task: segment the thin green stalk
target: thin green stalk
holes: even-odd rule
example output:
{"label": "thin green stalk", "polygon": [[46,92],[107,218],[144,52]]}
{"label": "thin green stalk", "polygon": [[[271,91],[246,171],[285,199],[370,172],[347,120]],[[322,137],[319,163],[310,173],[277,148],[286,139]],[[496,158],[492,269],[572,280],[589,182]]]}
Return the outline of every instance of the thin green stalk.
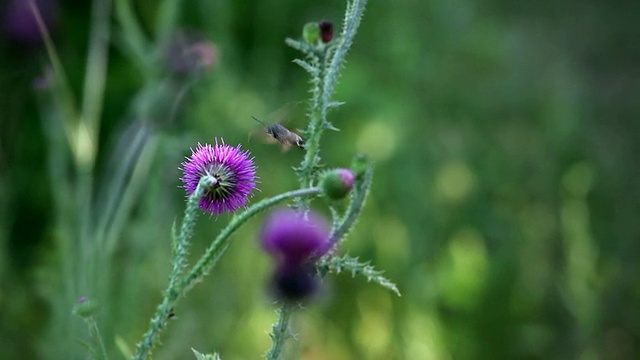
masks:
{"label": "thin green stalk", "polygon": [[30,0],[29,4],[41,34],[55,78],[52,94],[60,108],[60,113],[65,135],[74,156],[77,156],[75,136],[79,116],[76,109],[75,99],[67,78],[65,71],[49,32],[43,20],[40,12],[34,0]]}
{"label": "thin green stalk", "polygon": [[347,211],[330,235],[331,243],[335,244],[334,248],[338,246],[353,227],[358,219],[360,215],[370,188],[373,175],[373,168],[370,164],[365,172],[362,180],[359,184],[357,183],[353,190],[352,200]]}
{"label": "thin green stalk", "polygon": [[147,143],[155,139],[146,123],[141,121],[133,121],[121,137],[110,156],[113,168],[107,170],[111,175],[98,193],[100,197],[95,203],[103,205],[97,212],[98,219],[94,236],[102,248],[109,248],[110,235],[117,236],[121,228],[114,225],[119,217],[129,218],[129,211],[123,211],[123,203],[135,177],[137,168],[144,164],[146,169],[152,156],[146,156],[149,148],[156,149]]}
{"label": "thin green stalk", "polygon": [[[322,111],[323,104],[321,102],[323,91],[325,85],[324,81],[319,81],[313,90],[313,94],[311,102],[311,110],[309,124],[305,133],[308,137],[305,140],[305,156],[300,168],[300,182],[302,189],[313,185],[314,174],[320,160],[319,154],[320,148],[320,140],[324,129],[323,125],[326,121],[326,117],[322,115],[327,113]],[[326,62],[324,57],[328,54],[325,52],[321,53],[322,58],[313,58],[312,61],[316,62],[319,66],[318,78],[324,79],[326,69],[324,65]]]}
{"label": "thin green stalk", "polygon": [[93,333],[101,353],[102,357],[102,359],[107,360],[108,358],[106,349],[99,329],[97,325],[97,323],[93,317],[92,317],[87,320],[89,323],[90,331],[94,332]]}
{"label": "thin green stalk", "polygon": [[286,340],[290,335],[289,326],[289,322],[293,309],[291,304],[283,303],[278,310],[278,320],[273,326],[271,336],[273,343],[271,348],[266,355],[266,359],[271,360],[276,360],[280,359]]}
{"label": "thin green stalk", "polygon": [[131,56],[131,59],[148,82],[151,78],[151,65],[150,58],[148,54],[149,45],[148,41],[134,15],[130,0],[116,0],[115,5],[115,15],[120,26],[121,32],[119,38]]}
{"label": "thin green stalk", "polygon": [[100,126],[99,125],[103,104],[109,51],[110,37],[110,24],[111,0],[94,0],[92,8],[91,21],[92,26],[89,41],[89,48],[83,88],[83,100],[81,112],[81,120],[86,123],[89,139],[93,145],[92,159],[86,159],[93,162],[97,145],[97,140]]}
{"label": "thin green stalk", "polygon": [[105,298],[107,294],[101,292],[104,288],[100,274],[105,270],[101,267],[106,263],[103,253],[97,249],[99,245],[93,237],[92,231],[94,224],[93,192],[94,184],[94,169],[98,148],[98,138],[100,120],[104,98],[104,93],[108,60],[108,54],[110,31],[110,20],[111,0],[94,0],[92,4],[91,27],[89,36],[87,60],[84,79],[82,105],[76,133],[76,160],[78,216],[78,235],[82,258],[81,284],[84,291],[92,290],[100,298]]}
{"label": "thin green stalk", "polygon": [[159,13],[157,17],[156,28],[157,39],[161,45],[166,45],[166,43],[169,39],[169,36],[174,29],[176,25],[180,9],[181,0],[164,0],[162,4],[159,9]]}

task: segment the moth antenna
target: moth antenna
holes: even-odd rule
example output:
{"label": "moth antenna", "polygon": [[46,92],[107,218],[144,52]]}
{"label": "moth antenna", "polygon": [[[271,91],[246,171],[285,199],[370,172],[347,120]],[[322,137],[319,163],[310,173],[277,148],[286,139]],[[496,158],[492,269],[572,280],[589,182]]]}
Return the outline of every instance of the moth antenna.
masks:
{"label": "moth antenna", "polygon": [[255,117],[256,116],[251,116],[251,118],[252,118],[259,123],[265,126],[265,127],[268,125],[266,124],[260,120]]}

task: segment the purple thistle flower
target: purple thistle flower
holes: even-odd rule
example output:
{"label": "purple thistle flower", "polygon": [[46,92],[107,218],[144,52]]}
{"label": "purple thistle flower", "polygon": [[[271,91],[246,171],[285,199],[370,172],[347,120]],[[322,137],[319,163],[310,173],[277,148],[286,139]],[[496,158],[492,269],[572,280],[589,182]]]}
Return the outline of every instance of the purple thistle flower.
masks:
{"label": "purple thistle flower", "polygon": [[210,176],[216,179],[216,183],[206,190],[198,205],[202,210],[214,214],[218,214],[235,211],[246,205],[248,199],[256,185],[256,168],[248,152],[240,150],[240,145],[233,147],[227,145],[221,138],[221,145],[216,138],[215,145],[208,144],[204,145],[199,143],[197,147],[182,165],[181,169],[184,175],[181,179],[188,196],[194,193],[202,176]]}
{"label": "purple thistle flower", "polygon": [[292,264],[301,264],[313,257],[319,257],[323,255],[331,248],[331,244],[329,240],[329,228],[326,222],[318,215],[312,212],[306,214],[302,214],[290,209],[281,209],[274,212],[268,217],[263,226],[260,238],[263,246],[266,251],[274,256],[279,260]]}

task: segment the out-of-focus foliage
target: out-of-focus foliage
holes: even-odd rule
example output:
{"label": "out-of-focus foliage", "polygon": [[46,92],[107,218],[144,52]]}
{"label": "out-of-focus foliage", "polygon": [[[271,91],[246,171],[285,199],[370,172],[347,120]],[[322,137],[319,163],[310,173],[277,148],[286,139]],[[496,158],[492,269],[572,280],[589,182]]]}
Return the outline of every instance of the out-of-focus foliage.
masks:
{"label": "out-of-focus foliage", "polygon": [[[640,206],[639,167],[640,142],[637,39],[637,3],[607,1],[399,1],[371,1],[339,85],[336,98],[347,103],[329,115],[340,131],[327,133],[323,141],[323,163],[333,167],[347,167],[354,153],[367,153],[377,162],[373,188],[363,215],[345,246],[350,255],[370,260],[400,287],[402,297],[346,274],[327,279],[326,297],[293,316],[298,336],[288,350],[306,359],[455,359],[538,358],[631,359],[640,357]],[[284,37],[298,37],[305,22],[331,18],[338,24],[344,5],[341,1],[202,1],[183,1],[180,20],[186,30],[215,43],[220,54],[216,68],[192,88],[177,121],[163,127],[146,185],[121,235],[111,271],[115,280],[112,311],[96,320],[109,331],[105,340],[114,360],[140,339],[168,277],[171,221],[179,217],[185,205],[177,168],[194,144],[222,137],[231,145],[242,143],[255,157],[261,182],[257,199],[297,187],[291,168],[302,160],[296,148],[286,153],[259,140],[260,127],[249,116],[276,122],[286,117],[288,128],[303,128],[308,85],[305,73],[290,62],[297,54],[284,45]],[[48,340],[56,326],[49,310],[55,295],[49,285],[60,265],[52,238],[61,235],[52,201],[57,187],[49,182],[48,125],[39,121],[38,112],[47,102],[33,84],[48,62],[42,44],[14,36],[3,24],[0,46],[0,346],[3,359],[46,359],[60,346],[82,359],[82,346],[72,340],[62,344]],[[157,353],[157,359],[190,358],[192,348],[228,359],[258,358],[269,346],[268,330],[276,315],[265,289],[271,264],[255,240],[261,217],[242,230],[214,272],[181,303]],[[97,179],[110,177],[108,155],[132,121],[128,105],[141,84],[141,76],[115,41],[110,54]],[[52,36],[75,92],[81,93],[91,4],[60,0],[54,19]],[[197,227],[194,254],[200,253],[229,218],[203,219]],[[158,1],[132,1],[146,31],[152,33]],[[3,22],[12,1],[3,1]]]}

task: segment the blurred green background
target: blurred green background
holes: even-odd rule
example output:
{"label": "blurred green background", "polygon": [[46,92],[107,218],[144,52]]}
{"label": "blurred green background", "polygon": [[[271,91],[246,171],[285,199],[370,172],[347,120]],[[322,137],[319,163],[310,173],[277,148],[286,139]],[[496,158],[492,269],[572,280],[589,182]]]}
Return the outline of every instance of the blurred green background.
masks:
{"label": "blurred green background", "polygon": [[[640,357],[640,218],[638,92],[637,3],[632,1],[488,1],[370,1],[335,96],[346,104],[330,114],[330,120],[341,130],[324,136],[322,154],[326,166],[347,166],[355,153],[367,153],[377,162],[373,188],[363,215],[342,251],[371,262],[399,285],[402,297],[347,274],[328,277],[322,298],[296,313],[293,324],[299,337],[290,343],[289,354],[306,359],[633,359]],[[129,142],[127,136],[140,129],[155,145],[145,164],[147,170],[119,232],[109,266],[96,265],[96,273],[109,272],[108,307],[98,318],[113,360],[123,358],[116,344],[132,349],[141,337],[166,284],[169,268],[171,222],[180,217],[185,204],[177,167],[193,146],[222,136],[229,145],[243,144],[255,157],[262,184],[253,201],[298,187],[292,170],[303,158],[297,149],[284,153],[252,136],[261,129],[249,116],[276,122],[284,118],[290,128],[303,128],[308,84],[306,74],[290,61],[299,55],[284,45],[284,37],[298,37],[305,22],[331,18],[339,29],[344,5],[343,1],[182,1],[178,22],[185,35],[215,44],[218,59],[192,87],[168,72],[159,78],[173,80],[149,86],[133,64],[118,36],[118,23],[114,21],[92,198],[97,205],[110,202],[101,192]],[[58,187],[49,174],[70,170],[56,167],[51,146],[61,146],[50,129],[51,93],[33,86],[49,62],[42,44],[9,30],[11,1],[4,1],[0,49],[0,344],[3,359],[85,358],[77,339],[86,336],[81,320],[69,314],[74,302],[63,302],[60,270],[66,264],[57,245],[61,236]],[[156,359],[189,359],[191,347],[203,352],[219,351],[224,359],[257,359],[270,347],[269,330],[276,317],[265,287],[273,265],[255,242],[261,217],[244,227],[214,272],[181,302],[156,354]],[[90,3],[39,1],[56,5],[50,10],[52,36],[75,95],[81,97],[90,22]],[[168,110],[158,100],[141,120],[138,99],[172,84],[188,91],[174,121],[162,121]],[[192,256],[198,256],[230,216],[203,217],[197,227]],[[132,5],[145,33],[152,39],[160,1],[136,0]],[[97,283],[77,285],[77,296],[94,296]],[[180,93],[172,90],[167,95],[172,102]]]}

